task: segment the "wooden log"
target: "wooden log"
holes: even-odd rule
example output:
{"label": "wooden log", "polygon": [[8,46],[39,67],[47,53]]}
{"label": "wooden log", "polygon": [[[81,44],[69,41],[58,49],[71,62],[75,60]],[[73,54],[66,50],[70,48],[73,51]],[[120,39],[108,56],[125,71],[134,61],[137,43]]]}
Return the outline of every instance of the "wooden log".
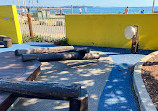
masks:
{"label": "wooden log", "polygon": [[26,49],[19,49],[15,51],[15,55],[19,56],[23,54],[34,54],[49,53],[53,53],[65,51],[72,50],[75,48],[72,46],[61,46],[59,47],[50,47],[40,48]]}
{"label": "wooden log", "polygon": [[88,111],[88,94],[86,90],[82,89],[81,92],[81,96],[77,98],[71,98],[70,101],[70,105],[69,103],[70,107],[69,105],[69,111]]}
{"label": "wooden log", "polygon": [[19,97],[35,98],[46,99],[64,100],[69,100],[71,98],[76,98],[80,96],[81,94],[81,86],[78,84],[72,84],[70,85],[62,83],[44,82],[21,81],[10,81],[0,80],[0,90],[3,91],[10,92],[14,94]]}
{"label": "wooden log", "polygon": [[45,54],[47,53],[43,54],[23,54],[22,57],[22,61],[25,62],[25,61],[38,60],[42,62],[54,61],[69,60],[84,60],[95,59],[99,59],[100,57],[100,55],[96,53],[93,53],[81,54],[77,52],[66,52],[64,53],[51,53]]}
{"label": "wooden log", "polygon": [[82,47],[84,48],[75,48],[74,50],[64,51],[65,52],[77,52],[81,54],[89,53],[90,52],[90,48],[86,47]]}

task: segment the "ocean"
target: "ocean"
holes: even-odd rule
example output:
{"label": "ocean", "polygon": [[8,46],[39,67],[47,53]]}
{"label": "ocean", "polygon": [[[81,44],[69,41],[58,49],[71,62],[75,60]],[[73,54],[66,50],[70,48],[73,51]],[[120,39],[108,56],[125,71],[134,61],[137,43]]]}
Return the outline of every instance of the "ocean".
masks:
{"label": "ocean", "polygon": [[[126,7],[95,7],[93,8],[87,8],[87,14],[116,14],[120,13],[123,14]],[[144,10],[145,15],[146,14],[148,14],[152,13],[152,7],[129,7],[129,14],[139,13],[137,12],[143,10]],[[55,14],[55,10],[57,13],[60,13],[60,10],[58,9],[46,9],[47,11],[49,10],[51,14]],[[71,9],[62,9],[62,12],[65,14],[71,14]],[[79,14],[79,8],[73,8],[73,13],[75,14]],[[85,14],[85,8],[82,8],[82,14]],[[158,11],[158,6],[156,6],[155,9],[155,11]],[[31,12],[35,11],[36,10],[31,10]],[[18,13],[20,12],[18,9]]]}
{"label": "ocean", "polygon": [[[116,14],[121,13],[123,14],[126,7],[95,7],[93,8],[87,8],[87,14]],[[129,14],[139,13],[137,12],[143,10],[145,11],[143,12],[147,14],[148,13],[152,13],[152,7],[129,7]],[[71,9],[63,9],[63,13],[67,14],[71,14]],[[73,8],[73,13],[75,14],[79,14],[79,8]],[[85,9],[83,8],[82,7],[82,11],[83,15],[85,13]],[[54,9],[49,11],[52,13],[55,13],[55,10]],[[155,7],[155,11],[157,10],[158,12],[158,7]],[[56,11],[59,13],[59,10]]]}

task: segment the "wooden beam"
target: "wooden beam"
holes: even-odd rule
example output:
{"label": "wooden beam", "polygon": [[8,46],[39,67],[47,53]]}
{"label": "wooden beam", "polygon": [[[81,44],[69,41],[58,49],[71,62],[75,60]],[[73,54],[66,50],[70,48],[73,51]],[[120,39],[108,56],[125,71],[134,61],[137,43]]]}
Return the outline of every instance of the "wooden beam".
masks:
{"label": "wooden beam", "polygon": [[71,98],[76,98],[80,97],[81,93],[81,85],[77,84],[69,84],[59,83],[47,82],[25,81],[10,81],[0,80],[0,90],[3,91],[12,93],[18,97],[36,98],[45,99],[65,100],[69,100]]}
{"label": "wooden beam", "polygon": [[75,48],[72,46],[61,46],[59,47],[50,47],[40,48],[26,49],[19,49],[15,51],[15,55],[19,56],[23,54],[34,54],[49,53],[53,53],[65,51],[72,50]]}
{"label": "wooden beam", "polygon": [[63,53],[53,53],[37,54],[23,54],[22,57],[22,61],[24,62],[33,60],[37,60],[43,62],[55,61],[68,60],[86,60],[95,59],[99,59],[100,57],[100,55],[96,53],[93,53],[81,54],[77,52],[65,52]]}
{"label": "wooden beam", "polygon": [[153,2],[152,13],[154,13],[154,12],[155,0],[153,0]]}

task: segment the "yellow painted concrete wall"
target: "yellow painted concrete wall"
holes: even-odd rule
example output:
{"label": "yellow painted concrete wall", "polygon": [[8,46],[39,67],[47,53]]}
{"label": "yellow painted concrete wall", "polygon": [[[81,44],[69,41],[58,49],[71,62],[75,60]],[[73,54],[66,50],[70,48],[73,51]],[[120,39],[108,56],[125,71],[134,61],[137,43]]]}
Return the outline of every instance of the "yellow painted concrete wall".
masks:
{"label": "yellow painted concrete wall", "polygon": [[[0,30],[0,35],[4,35],[10,37],[12,39],[12,43],[13,43],[17,44],[22,43],[22,39],[20,29],[18,18],[16,6],[14,5],[9,5],[5,6],[0,6]],[[13,19],[14,20],[10,20],[4,19],[5,18]],[[1,17],[5,17],[3,18],[1,18]]]}
{"label": "yellow painted concrete wall", "polygon": [[131,48],[131,40],[127,40],[124,35],[124,31],[127,26],[139,25],[140,44],[139,42],[139,44],[141,49],[143,49],[158,50],[158,14],[130,14],[126,15],[120,14],[106,14],[102,15],[66,15],[66,32],[69,44],[74,45],[96,46],[108,47],[119,48]]}

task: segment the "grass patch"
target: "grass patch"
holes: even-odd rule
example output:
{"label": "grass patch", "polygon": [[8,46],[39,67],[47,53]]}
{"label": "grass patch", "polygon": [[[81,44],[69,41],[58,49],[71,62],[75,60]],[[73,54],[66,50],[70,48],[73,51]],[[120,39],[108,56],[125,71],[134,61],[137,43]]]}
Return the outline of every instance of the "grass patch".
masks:
{"label": "grass patch", "polygon": [[41,36],[35,35],[32,37],[31,38],[29,34],[23,34],[22,37],[23,43],[32,42],[43,42],[54,43],[56,45],[68,45],[68,42],[66,37],[65,37],[58,39],[52,39],[52,37],[46,36]]}

